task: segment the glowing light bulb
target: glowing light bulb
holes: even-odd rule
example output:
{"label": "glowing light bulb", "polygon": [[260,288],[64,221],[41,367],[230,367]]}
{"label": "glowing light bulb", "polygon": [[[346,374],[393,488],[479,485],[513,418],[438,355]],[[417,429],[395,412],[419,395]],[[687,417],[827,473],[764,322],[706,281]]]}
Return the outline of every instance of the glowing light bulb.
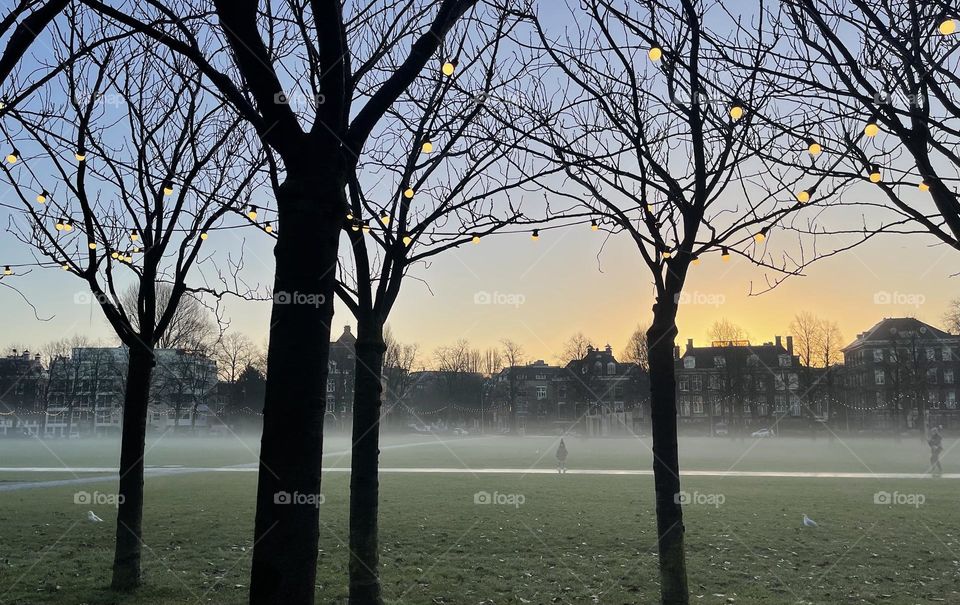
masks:
{"label": "glowing light bulb", "polygon": [[351,230],[355,232],[360,230],[360,225],[356,222],[351,225]]}
{"label": "glowing light bulb", "polygon": [[661,255],[663,259],[668,259],[672,257],[672,253],[669,251],[663,251]]}
{"label": "glowing light bulb", "polygon": [[754,235],[754,239],[757,243],[761,243],[765,241],[766,237],[765,233],[762,231]]}
{"label": "glowing light bulb", "polygon": [[600,230],[599,229],[599,226],[596,220],[592,220],[591,223],[591,230],[596,231]]}
{"label": "glowing light bulb", "polygon": [[798,201],[802,203],[806,203],[810,201],[812,193],[812,190],[808,189],[799,192],[796,197]]}
{"label": "glowing light bulb", "polygon": [[118,259],[120,255],[119,254],[117,251],[113,251],[111,254],[111,258],[116,259]]}
{"label": "glowing light bulb", "polygon": [[9,276],[13,274],[13,269],[9,266],[5,266],[3,272],[5,276]]}
{"label": "glowing light bulb", "polygon": [[380,220],[384,226],[386,226],[390,224],[391,218],[387,213],[383,213],[380,218]]}
{"label": "glowing light bulb", "polygon": [[939,25],[938,29],[941,34],[945,36],[951,35],[956,32],[956,23],[954,19],[946,19]]}
{"label": "glowing light bulb", "polygon": [[695,265],[699,265],[700,263],[701,262],[699,257],[698,256],[694,256],[691,261],[692,264]]}
{"label": "glowing light bulb", "polygon": [[433,150],[433,146],[432,142],[428,139],[423,142],[422,147],[421,149],[423,153],[428,154],[432,152]]}
{"label": "glowing light bulb", "polygon": [[538,229],[534,229],[531,234],[531,238],[534,242],[539,240],[539,231]]}
{"label": "glowing light bulb", "polygon": [[69,264],[65,263],[62,266],[62,270],[67,271],[71,268],[70,267]]}
{"label": "glowing light bulb", "polygon": [[86,157],[86,152],[82,149],[78,149],[75,154],[75,156],[76,160],[81,162],[85,161]]}
{"label": "glowing light bulb", "polygon": [[56,231],[60,231],[64,230],[65,226],[64,227],[63,219],[58,219],[57,223],[55,225]]}
{"label": "glowing light bulb", "polygon": [[930,187],[929,186],[925,181],[921,181],[918,186],[919,190],[924,192],[929,191]]}
{"label": "glowing light bulb", "polygon": [[878,183],[882,180],[882,175],[879,166],[873,165],[870,169],[869,180],[873,183]]}
{"label": "glowing light bulb", "polygon": [[648,52],[648,57],[651,61],[656,62],[660,61],[662,57],[663,53],[662,49],[657,46],[653,46]]}
{"label": "glowing light bulb", "polygon": [[257,216],[258,216],[257,207],[255,206],[250,206],[250,208],[248,212],[247,213],[248,218],[251,220],[256,220]]}
{"label": "glowing light bulb", "polygon": [[38,203],[42,204],[46,203],[49,194],[47,190],[43,190],[40,194],[37,195],[36,200]]}
{"label": "glowing light bulb", "polygon": [[88,244],[88,248],[91,250],[96,250],[97,248],[97,243],[95,242],[89,242]]}
{"label": "glowing light bulb", "polygon": [[410,245],[412,241],[412,237],[409,235],[405,235],[402,239],[404,245],[408,246]]}
{"label": "glowing light bulb", "polygon": [[744,114],[744,110],[742,106],[738,105],[733,105],[730,110],[730,114],[731,118],[735,121],[739,120]]}
{"label": "glowing light bulb", "polygon": [[11,164],[15,164],[19,161],[20,157],[18,150],[14,149],[6,157],[6,161]]}
{"label": "glowing light bulb", "polygon": [[71,219],[67,219],[64,223],[63,227],[65,232],[70,232],[72,231],[74,227]]}
{"label": "glowing light bulb", "polygon": [[442,73],[446,76],[451,76],[455,73],[457,64],[455,60],[449,60],[444,62],[441,69]]}
{"label": "glowing light bulb", "polygon": [[130,240],[135,242],[139,239],[139,235],[136,229],[134,229],[133,231],[132,229],[130,236]]}
{"label": "glowing light bulb", "polygon": [[403,193],[404,197],[408,199],[412,199],[414,196],[415,191],[411,188],[407,188]]}
{"label": "glowing light bulb", "polygon": [[368,221],[364,221],[362,227],[362,231],[365,233],[369,233],[371,229],[369,225]]}
{"label": "glowing light bulb", "polygon": [[353,211],[348,211],[346,215],[346,219],[349,221],[353,220],[354,216],[352,212]]}
{"label": "glowing light bulb", "polygon": [[271,222],[267,222],[264,227],[264,231],[269,234],[269,233],[273,233],[274,230],[271,224]]}
{"label": "glowing light bulb", "polygon": [[876,136],[880,131],[880,129],[876,122],[871,121],[866,125],[864,129],[864,133],[866,136],[871,138]]}
{"label": "glowing light bulb", "polygon": [[807,144],[808,142],[808,147],[807,152],[812,156],[816,156],[822,153],[822,146],[818,143],[812,139],[808,139]]}
{"label": "glowing light bulb", "polygon": [[206,241],[207,240],[209,236],[207,232],[201,232],[200,235],[200,239],[204,241]]}
{"label": "glowing light bulb", "polygon": [[731,256],[728,249],[724,247],[722,250],[721,257],[723,262],[729,262],[731,257]]}
{"label": "glowing light bulb", "polygon": [[473,244],[479,244],[481,240],[480,236],[478,235],[473,235],[472,240],[471,240]]}
{"label": "glowing light bulb", "polygon": [[163,192],[165,196],[171,196],[174,192],[174,187],[172,181],[168,181],[170,180],[164,182],[163,188]]}

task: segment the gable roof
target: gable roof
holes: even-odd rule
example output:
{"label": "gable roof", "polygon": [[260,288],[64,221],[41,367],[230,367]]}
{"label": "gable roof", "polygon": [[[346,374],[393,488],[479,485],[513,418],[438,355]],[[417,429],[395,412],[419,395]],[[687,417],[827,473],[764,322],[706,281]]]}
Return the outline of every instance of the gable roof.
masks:
{"label": "gable roof", "polygon": [[902,340],[915,337],[917,340],[928,341],[956,340],[960,337],[953,335],[912,317],[903,317],[899,318],[885,318],[865,332],[858,334],[855,340],[845,347],[843,351],[870,344],[888,343],[895,339]]}

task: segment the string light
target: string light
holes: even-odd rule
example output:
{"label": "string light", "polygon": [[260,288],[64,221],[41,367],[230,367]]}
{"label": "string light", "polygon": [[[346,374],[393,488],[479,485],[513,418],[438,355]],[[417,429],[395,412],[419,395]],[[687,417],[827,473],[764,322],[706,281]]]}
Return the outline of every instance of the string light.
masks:
{"label": "string light", "polygon": [[20,157],[19,151],[15,147],[6,157],[6,161],[11,164],[15,164],[19,161]]}
{"label": "string light", "polygon": [[134,247],[132,250],[133,253],[140,253],[141,249],[140,247]]}
{"label": "string light", "polygon": [[805,203],[809,202],[811,198],[815,188],[810,188],[805,190],[801,191],[797,194],[797,200],[801,203]]}
{"label": "string light", "polygon": [[661,60],[663,53],[662,49],[658,46],[654,46],[649,49],[648,54],[648,58],[653,62],[657,62]]}
{"label": "string light", "polygon": [[538,229],[534,229],[531,234],[531,238],[534,242],[539,240],[539,231]]}
{"label": "string light", "polygon": [[369,221],[365,220],[364,219],[362,226],[362,230],[365,234],[370,232],[371,229],[369,225]]}
{"label": "string light", "polygon": [[97,243],[92,241],[88,243],[88,248],[91,250],[96,250],[98,245],[97,244]]}
{"label": "string light", "polygon": [[869,180],[873,183],[879,183],[882,178],[880,167],[873,163],[870,167]]}
{"label": "string light", "polygon": [[428,137],[423,143],[421,149],[423,153],[428,154],[433,151],[433,145],[431,140]]}
{"label": "string light", "polygon": [[48,191],[44,189],[41,193],[37,195],[36,200],[38,203],[42,204],[46,203],[47,199],[49,195]]}
{"label": "string light", "polygon": [[404,197],[408,199],[412,199],[414,196],[415,191],[411,188],[407,188],[403,193]]}
{"label": "string light", "polygon": [[65,262],[62,266],[62,270],[66,271],[70,270],[70,268],[69,264]]}
{"label": "string light", "polygon": [[732,119],[735,121],[739,120],[744,114],[744,108],[738,104],[734,104],[730,109],[729,113]]}
{"label": "string light", "polygon": [[721,247],[721,257],[723,262],[729,262],[731,257],[729,250],[725,247]]}
{"label": "string light", "polygon": [[404,245],[408,246],[413,242],[412,237],[408,234],[409,235],[404,235],[402,239]]}
{"label": "string light", "polygon": [[954,19],[949,18],[941,22],[938,28],[940,34],[945,36],[952,35],[956,30],[956,23]]}
{"label": "string light", "polygon": [[380,217],[380,220],[384,226],[385,226],[389,225],[391,218],[388,213],[384,212]]}
{"label": "string light", "polygon": [[206,233],[205,231],[200,233],[200,239],[204,241],[206,241],[207,240],[209,236],[207,232]]}
{"label": "string light", "polygon": [[919,190],[924,192],[929,191],[930,187],[929,186],[925,181],[921,181],[918,186]]}
{"label": "string light", "polygon": [[4,271],[5,272],[3,272],[5,276],[9,276],[13,274],[13,269],[9,266],[5,266]]}
{"label": "string light", "polygon": [[174,188],[173,184],[171,180],[166,180],[163,185],[163,192],[165,196],[171,196],[174,192]]}
{"label": "string light", "polygon": [[822,151],[822,146],[814,140],[810,138],[806,140],[808,147],[807,151],[811,156],[815,156],[819,155]]}
{"label": "string light", "polygon": [[355,232],[360,230],[360,224],[357,222],[353,222],[351,226],[351,230]]}
{"label": "string light", "polygon": [[876,136],[880,131],[879,127],[875,121],[871,120],[872,121],[868,122],[864,129],[864,133],[866,136],[871,138]]}
{"label": "string light", "polygon": [[63,224],[64,231],[68,232],[72,231],[74,227],[73,226],[72,219],[67,218]]}
{"label": "string light", "polygon": [[120,255],[119,254],[117,251],[113,251],[110,256],[114,259],[118,259]]}
{"label": "string light", "polygon": [[481,240],[480,236],[475,234],[472,236],[472,240],[471,240],[473,244],[479,244]]}
{"label": "string light", "polygon": [[346,218],[348,221],[352,221],[354,217],[352,211],[348,211],[346,215]]}
{"label": "string light", "polygon": [[64,220],[63,218],[59,218],[56,223],[54,228],[58,231],[60,231],[64,230]]}
{"label": "string light", "polygon": [[139,239],[139,235],[137,229],[132,229],[130,235],[130,240],[135,242]]}
{"label": "string light", "polygon": [[668,259],[672,257],[672,253],[669,251],[663,251],[661,255],[663,259]]}
{"label": "string light", "polygon": [[767,232],[767,228],[765,228],[761,230],[761,231],[754,235],[754,239],[757,243],[761,243],[765,241]]}
{"label": "string light", "polygon": [[270,221],[269,221],[265,223],[264,230],[267,233],[273,233],[274,230],[272,226]]}
{"label": "string light", "polygon": [[75,157],[77,161],[81,162],[85,161],[86,157],[86,153],[85,149],[81,148],[80,148],[75,152]]}
{"label": "string light", "polygon": [[247,213],[248,218],[251,220],[256,220],[258,214],[257,210],[257,206],[250,206],[249,210]]}
{"label": "string light", "polygon": [[599,229],[599,226],[596,220],[592,220],[591,223],[591,230],[596,231],[600,230]]}
{"label": "string light", "polygon": [[699,265],[701,261],[699,257],[700,256],[693,256],[691,260],[691,263],[694,265]]}
{"label": "string light", "polygon": [[446,76],[451,76],[455,73],[458,61],[454,59],[452,60],[448,60],[444,62],[441,69],[442,73]]}

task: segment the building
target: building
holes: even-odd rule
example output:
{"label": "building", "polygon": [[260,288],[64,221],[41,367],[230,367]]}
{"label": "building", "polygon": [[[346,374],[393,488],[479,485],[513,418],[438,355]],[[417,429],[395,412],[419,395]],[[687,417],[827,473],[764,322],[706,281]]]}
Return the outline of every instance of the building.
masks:
{"label": "building", "polygon": [[809,426],[809,420],[818,419],[820,411],[812,408],[804,398],[801,377],[804,373],[798,356],[794,354],[792,337],[786,337],[784,346],[782,337],[776,336],[775,341],[753,346],[749,341],[713,341],[710,346],[696,347],[692,338],[688,340],[686,348],[681,355],[679,347],[674,348],[680,425],[688,428],[705,430],[713,434],[721,434],[732,431],[746,431],[754,427],[767,427],[776,424],[783,429],[799,424]]}
{"label": "building", "polygon": [[327,393],[327,402],[326,406],[327,414],[332,414],[342,427],[351,414],[354,392],[356,357],[356,338],[352,333],[351,326],[344,326],[343,332],[337,340],[330,343],[328,366]]}
{"label": "building", "polygon": [[880,429],[895,430],[918,429],[931,425],[960,426],[960,417],[957,412],[957,378],[960,374],[960,336],[950,334],[914,318],[885,318],[865,332],[858,334],[855,340],[844,348],[844,397],[842,403],[846,409],[847,421],[851,429]]}
{"label": "building", "polygon": [[[51,360],[44,419],[38,431],[46,436],[61,437],[99,436],[119,434],[122,425],[123,407],[129,351],[124,347],[84,347],[73,349],[70,356],[61,356]],[[149,429],[156,431],[191,431],[206,430],[210,408],[217,390],[216,363],[205,356],[178,349],[159,349],[155,351],[156,364],[152,372],[148,421]]]}
{"label": "building", "polygon": [[0,358],[0,436],[18,435],[35,431],[38,423],[37,406],[44,396],[45,372],[39,355],[33,355],[27,350],[20,352],[13,348],[7,356]]}

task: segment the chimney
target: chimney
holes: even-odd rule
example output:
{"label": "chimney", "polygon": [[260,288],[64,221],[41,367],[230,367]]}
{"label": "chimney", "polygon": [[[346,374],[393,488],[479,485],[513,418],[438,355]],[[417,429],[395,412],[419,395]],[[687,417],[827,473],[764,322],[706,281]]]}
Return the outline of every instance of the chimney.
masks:
{"label": "chimney", "polygon": [[346,334],[350,334],[352,333],[351,326],[345,324],[343,333]]}
{"label": "chimney", "polygon": [[782,340],[781,336],[777,335],[779,336],[775,336],[775,345],[778,349],[782,347]]}
{"label": "chimney", "polygon": [[605,352],[608,354],[612,354],[612,348],[610,344],[607,344],[605,348]]}
{"label": "chimney", "polygon": [[27,360],[31,359],[30,358],[30,354],[29,350],[24,350],[21,355],[22,359]]}
{"label": "chimney", "polygon": [[680,349],[679,345],[675,345],[674,348],[674,358],[675,360],[680,359]]}
{"label": "chimney", "polygon": [[792,355],[793,353],[793,337],[791,336],[787,336],[786,339],[786,347],[789,354]]}
{"label": "chimney", "polygon": [[687,341],[687,350],[689,350],[693,348],[694,346],[694,340],[691,338],[690,337]]}

